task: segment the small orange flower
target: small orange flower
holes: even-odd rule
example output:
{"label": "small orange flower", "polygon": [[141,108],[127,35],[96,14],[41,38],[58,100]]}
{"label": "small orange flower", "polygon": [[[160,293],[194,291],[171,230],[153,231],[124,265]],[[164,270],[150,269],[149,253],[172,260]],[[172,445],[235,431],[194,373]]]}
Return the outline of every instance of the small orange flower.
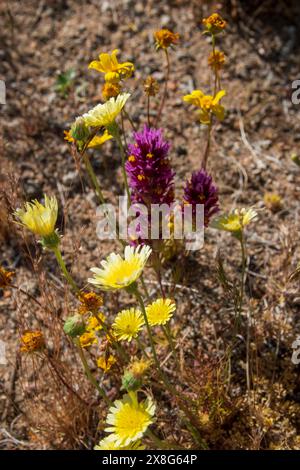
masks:
{"label": "small orange flower", "polygon": [[108,372],[111,368],[116,362],[117,361],[115,357],[112,355],[107,356],[109,357],[103,356],[99,357],[97,360],[97,366],[102,369],[105,371],[103,372]]}
{"label": "small orange flower", "polygon": [[144,82],[144,92],[149,96],[156,96],[159,90],[159,86],[157,80],[152,77],[153,76],[148,76]]}
{"label": "small orange flower", "polygon": [[108,100],[109,98],[118,96],[120,94],[121,90],[119,83],[111,82],[106,82],[103,86],[102,91],[102,95],[104,100]]}
{"label": "small orange flower", "polygon": [[204,18],[202,21],[206,28],[206,30],[212,34],[218,34],[223,31],[226,27],[227,23],[218,13],[214,13],[207,18]]}
{"label": "small orange flower", "polygon": [[45,344],[44,338],[42,332],[38,330],[29,330],[24,332],[20,339],[21,343],[21,347],[20,348],[21,352],[26,352],[31,353],[42,349],[42,348]]}
{"label": "small orange flower", "polygon": [[93,292],[87,292],[85,293],[80,293],[79,296],[79,300],[81,304],[79,311],[80,314],[85,314],[90,312],[93,313],[97,313],[103,304],[103,297]]}
{"label": "small orange flower", "polygon": [[12,271],[10,272],[6,270],[0,266],[0,288],[3,289],[10,286],[12,281],[12,278],[15,274],[16,273]]}
{"label": "small orange flower", "polygon": [[208,64],[213,70],[217,72],[222,69],[225,62],[225,57],[224,53],[218,50],[213,51],[215,52],[211,52],[208,58]]}
{"label": "small orange flower", "polygon": [[178,33],[174,33],[167,29],[162,29],[160,30],[155,32],[154,34],[154,38],[156,42],[156,49],[166,49],[172,45],[176,45],[180,37]]}

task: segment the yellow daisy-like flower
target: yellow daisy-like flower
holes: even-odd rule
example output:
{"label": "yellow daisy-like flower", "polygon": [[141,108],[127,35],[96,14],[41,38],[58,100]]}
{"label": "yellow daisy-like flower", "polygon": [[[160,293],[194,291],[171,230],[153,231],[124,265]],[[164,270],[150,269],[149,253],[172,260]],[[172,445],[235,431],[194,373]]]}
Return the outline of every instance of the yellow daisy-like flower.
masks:
{"label": "yellow daisy-like flower", "polygon": [[149,398],[142,402],[138,402],[137,393],[131,392],[124,396],[122,400],[117,400],[109,410],[106,422],[109,426],[104,431],[111,433],[110,438],[117,445],[126,446],[142,438],[148,427],[154,422],[155,406],[153,399]]}
{"label": "yellow daisy-like flower", "polygon": [[[107,141],[113,138],[112,135],[109,134],[107,130],[105,130],[103,134],[100,136],[95,135],[88,145],[87,148],[98,148],[102,145]],[[75,142],[75,140],[72,136],[70,131],[64,131],[64,135],[65,135],[64,139],[69,142],[71,143]]]}
{"label": "yellow daisy-like flower", "polygon": [[90,63],[88,68],[94,69],[100,72],[105,74],[105,82],[116,82],[122,79],[129,78],[134,71],[134,64],[130,62],[119,63],[117,57],[116,57],[119,51],[116,48],[111,54],[105,53],[101,53],[99,56],[99,61],[95,60]]}
{"label": "yellow daisy-like flower", "polygon": [[150,247],[146,245],[142,246],[139,246],[135,248],[131,246],[125,246],[124,259],[118,254],[112,252],[107,258],[101,262],[102,268],[92,268],[91,270],[94,274],[94,278],[89,278],[88,282],[104,290],[115,290],[125,288],[129,286],[137,280],[140,276],[152,251]]}
{"label": "yellow daisy-like flower", "polygon": [[142,328],[144,324],[143,314],[138,310],[134,308],[126,309],[118,313],[112,326],[112,328],[118,340],[124,340],[129,342],[138,335],[139,332]]}
{"label": "yellow daisy-like flower", "polygon": [[159,325],[163,325],[167,323],[170,319],[172,317],[173,313],[176,309],[176,304],[170,299],[166,299],[160,298],[155,301],[146,307],[146,312],[149,324],[152,326]]}
{"label": "yellow daisy-like flower", "polygon": [[81,335],[79,339],[80,341],[80,343],[83,348],[87,348],[91,346],[97,342],[97,339],[94,331],[87,331]]}
{"label": "yellow daisy-like flower", "polygon": [[[87,322],[86,331],[91,332],[101,330],[103,327],[99,321],[100,318],[101,321],[105,322],[105,318],[104,314],[100,313],[96,316],[92,316],[88,318]],[[99,317],[99,319],[98,318],[96,317]]]}
{"label": "yellow daisy-like flower", "polygon": [[85,314],[90,312],[93,313],[97,313],[103,304],[103,297],[93,292],[85,292],[87,293],[81,292],[78,297],[81,304],[79,308],[79,313],[81,314]]}
{"label": "yellow daisy-like flower", "polygon": [[15,213],[16,217],[21,221],[22,225],[28,229],[35,234],[44,237],[48,237],[52,235],[55,231],[55,226],[57,218],[58,210],[58,204],[56,199],[54,196],[49,198],[45,195],[45,205],[41,204],[39,201],[35,200],[25,203],[24,208],[22,209],[17,209]]}
{"label": "yellow daisy-like flower", "polygon": [[156,42],[156,49],[166,49],[172,45],[176,45],[180,37],[178,33],[174,33],[167,29],[162,29],[160,30],[155,32],[154,34],[154,38]]}
{"label": "yellow daisy-like flower", "polygon": [[205,26],[207,31],[213,34],[218,34],[223,31],[226,27],[227,23],[218,13],[214,13],[207,18],[204,18],[202,21]]}
{"label": "yellow daisy-like flower", "polygon": [[200,108],[200,122],[203,124],[210,124],[211,120],[211,114],[214,114],[218,120],[223,121],[225,114],[225,108],[218,103],[225,94],[226,94],[225,90],[220,90],[214,98],[212,95],[206,95],[200,90],[194,90],[192,93],[184,96],[183,100]]}
{"label": "yellow daisy-like flower", "polygon": [[116,98],[113,97],[111,98],[103,104],[100,104],[96,106],[87,113],[82,116],[85,121],[86,125],[92,127],[106,127],[110,126],[114,123],[116,118],[119,114],[125,105],[130,95],[129,93],[119,94]]}
{"label": "yellow daisy-like flower", "polygon": [[44,347],[45,343],[43,335],[41,331],[37,330],[29,330],[24,332],[20,339],[21,343],[21,347],[20,348],[21,352],[25,352],[30,353],[37,351],[38,351]]}
{"label": "yellow daisy-like flower", "polygon": [[110,436],[105,437],[107,438],[102,439],[99,443],[99,444],[94,447],[94,450],[144,450],[145,446],[142,445],[140,440],[137,441],[129,444],[128,446],[122,446],[118,445],[112,440]]}
{"label": "yellow daisy-like flower", "polygon": [[208,64],[213,70],[217,72],[221,70],[224,65],[225,61],[225,54],[217,49],[209,54],[208,60]]}
{"label": "yellow daisy-like flower", "polygon": [[2,267],[0,265],[0,288],[3,289],[10,286],[12,282],[12,279],[15,274],[16,273],[12,271],[10,272],[6,270]]}
{"label": "yellow daisy-like flower", "polygon": [[111,368],[117,361],[117,360],[113,355],[109,355],[109,357],[102,356],[97,359],[97,366],[102,369],[105,371],[103,372],[108,372]]}
{"label": "yellow daisy-like flower", "polygon": [[225,214],[215,218],[211,225],[214,228],[221,230],[233,232],[241,232],[242,229],[253,221],[257,218],[257,212],[252,208],[247,209],[244,208],[240,209],[236,209],[233,213]]}

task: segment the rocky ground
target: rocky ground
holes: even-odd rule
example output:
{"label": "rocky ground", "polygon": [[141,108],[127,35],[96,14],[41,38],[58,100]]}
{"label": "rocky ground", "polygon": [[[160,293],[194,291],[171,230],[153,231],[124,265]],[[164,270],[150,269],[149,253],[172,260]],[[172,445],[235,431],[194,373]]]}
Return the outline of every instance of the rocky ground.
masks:
{"label": "rocky ground", "polygon": [[[177,196],[181,198],[183,181],[199,166],[205,142],[205,130],[199,127],[196,115],[182,102],[182,96],[195,88],[210,89],[211,77],[207,64],[207,56],[211,49],[209,39],[202,35],[201,19],[216,9],[208,2],[176,0],[163,2],[119,0],[104,1],[48,0],[21,2],[13,1],[1,3],[0,50],[0,78],[6,81],[7,103],[0,106],[0,177],[2,194],[1,219],[1,264],[17,270],[17,283],[38,296],[42,264],[50,271],[51,281],[64,294],[59,274],[51,255],[38,259],[33,267],[24,249],[30,240],[20,238],[17,228],[7,221],[5,201],[18,204],[18,197],[41,198],[44,193],[55,193],[64,212],[59,215],[65,234],[63,243],[64,253],[76,279],[83,284],[90,268],[109,252],[113,243],[97,241],[95,215],[96,201],[83,172],[77,168],[63,133],[77,116],[100,101],[102,79],[97,72],[87,69],[87,65],[102,51],[120,50],[120,60],[130,60],[136,65],[136,73],[128,82],[128,89],[132,94],[128,109],[136,126],[141,126],[146,120],[146,106],[142,82],[150,73],[163,84],[165,69],[163,55],[154,49],[152,35],[154,30],[165,26],[180,34],[180,43],[171,53],[171,76],[168,87],[168,98],[161,122],[165,135],[172,142],[171,161],[176,171]],[[291,155],[299,152],[300,130],[299,105],[291,103],[292,81],[299,78],[300,8],[298,2],[267,1],[261,2],[219,1],[215,6],[228,21],[228,27],[218,45],[228,57],[221,84],[228,94],[223,100],[227,111],[226,120],[214,129],[209,168],[219,188],[221,210],[254,205],[259,213],[258,221],[248,234],[248,263],[247,288],[257,325],[259,360],[261,386],[256,391],[264,401],[271,384],[278,390],[281,406],[267,405],[273,424],[261,439],[256,436],[259,448],[299,448],[299,405],[300,395],[299,368],[291,364],[292,342],[300,332],[299,307],[300,303],[298,283],[288,283],[287,279],[299,260],[299,191],[300,169],[291,159]],[[232,314],[216,276],[216,255],[219,249],[231,276],[239,269],[240,258],[238,247],[228,234],[207,229],[204,250],[189,255],[181,270],[179,284],[188,288],[176,290],[179,306],[178,326],[185,337],[187,351],[195,349],[201,366],[201,358],[213,361]],[[0,388],[1,448],[53,448],[60,444],[45,441],[36,430],[29,433],[24,408],[24,365],[18,355],[18,325],[30,324],[35,315],[25,305],[25,298],[8,292],[0,293],[0,337],[7,345],[8,367],[0,366]],[[118,149],[110,142],[94,153],[93,164],[108,200],[114,200],[122,191]],[[229,428],[216,437],[210,438],[215,448],[252,448],[247,439],[248,425],[234,418]],[[56,89],[58,74],[74,69],[74,82],[66,97]],[[264,205],[264,194],[270,191],[280,194],[283,202],[279,212],[273,212]],[[241,397],[243,361],[237,350],[236,395]],[[62,316],[63,310],[56,297],[53,302]],[[166,268],[166,280],[170,279],[171,267]],[[30,245],[32,256],[40,248]],[[271,372],[267,366],[276,357]],[[127,122],[126,127],[130,140],[130,128]],[[155,114],[155,100],[151,106]]]}

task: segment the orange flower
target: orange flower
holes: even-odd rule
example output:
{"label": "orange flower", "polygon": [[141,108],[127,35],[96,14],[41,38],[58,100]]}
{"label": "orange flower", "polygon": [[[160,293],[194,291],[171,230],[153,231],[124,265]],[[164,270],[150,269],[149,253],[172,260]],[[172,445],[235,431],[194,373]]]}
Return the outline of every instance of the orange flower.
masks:
{"label": "orange flower", "polygon": [[213,51],[215,52],[211,52],[208,58],[208,65],[215,71],[220,71],[223,66],[225,62],[225,57],[224,53],[218,50]]}
{"label": "orange flower", "polygon": [[27,352],[29,353],[37,351],[41,349],[45,344],[43,335],[41,331],[37,330],[29,330],[24,332],[20,339],[21,343],[21,347],[20,348],[21,352]]}
{"label": "orange flower", "polygon": [[0,288],[4,289],[5,288],[11,285],[12,279],[12,278],[15,274],[15,272],[11,271],[12,272],[7,271],[3,268],[0,265]]}
{"label": "orange flower", "polygon": [[90,312],[93,313],[97,313],[103,304],[103,300],[102,296],[97,294],[93,292],[88,292],[84,293],[80,293],[79,296],[79,300],[81,304],[79,311],[80,314],[85,314]]}
{"label": "orange flower", "polygon": [[204,18],[202,21],[206,28],[206,30],[212,34],[218,34],[223,31],[226,27],[227,23],[218,13],[214,13],[207,18]]}
{"label": "orange flower", "polygon": [[109,98],[118,96],[120,94],[121,90],[119,83],[110,82],[106,82],[103,86],[102,91],[102,95],[104,99],[104,100],[108,100]]}
{"label": "orange flower", "polygon": [[144,82],[144,92],[149,96],[156,96],[159,90],[159,86],[157,80],[152,77],[153,76],[148,76]]}
{"label": "orange flower", "polygon": [[176,45],[180,37],[178,33],[174,33],[167,29],[162,29],[160,30],[155,32],[154,34],[154,38],[156,42],[156,49],[166,49],[172,45]]}

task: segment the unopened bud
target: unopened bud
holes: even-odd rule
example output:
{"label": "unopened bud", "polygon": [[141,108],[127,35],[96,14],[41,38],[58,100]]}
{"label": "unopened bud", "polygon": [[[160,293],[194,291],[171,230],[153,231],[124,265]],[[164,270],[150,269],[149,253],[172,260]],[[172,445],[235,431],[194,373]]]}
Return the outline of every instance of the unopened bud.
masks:
{"label": "unopened bud", "polygon": [[78,314],[73,315],[75,316],[71,316],[66,319],[65,323],[63,328],[65,333],[69,336],[73,338],[80,336],[85,332],[85,324],[82,318],[83,317]]}

